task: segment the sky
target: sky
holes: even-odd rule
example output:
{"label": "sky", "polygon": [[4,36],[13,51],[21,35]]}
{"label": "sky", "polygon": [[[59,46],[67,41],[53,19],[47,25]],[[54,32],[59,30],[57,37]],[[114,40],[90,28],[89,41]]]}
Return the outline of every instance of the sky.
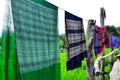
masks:
{"label": "sky", "polygon": [[[96,23],[99,27],[100,25],[100,8],[103,7],[104,7],[104,8],[106,11],[106,16],[105,25],[111,25],[120,26],[120,0],[45,0],[59,7],[59,12],[58,16],[59,15],[58,19],[59,19],[58,23],[59,29],[59,33],[61,34],[65,33],[64,12],[65,10],[79,17],[83,18],[84,23],[84,27],[86,31],[87,24],[87,22],[89,19],[93,19],[96,20]],[[3,16],[4,12],[3,14],[5,8],[4,7],[4,1],[6,0],[0,0],[0,34],[2,31],[3,20]]]}
{"label": "sky", "polygon": [[113,25],[117,26],[115,27],[120,26],[120,0],[46,0],[49,2],[59,7],[59,31],[60,33],[64,33],[64,10],[65,10],[79,17],[83,18],[85,31],[86,31],[87,23],[87,22],[89,19],[93,19],[96,20],[96,25],[100,26],[100,8],[103,7],[104,7],[104,8],[106,11],[106,16],[105,25]]}

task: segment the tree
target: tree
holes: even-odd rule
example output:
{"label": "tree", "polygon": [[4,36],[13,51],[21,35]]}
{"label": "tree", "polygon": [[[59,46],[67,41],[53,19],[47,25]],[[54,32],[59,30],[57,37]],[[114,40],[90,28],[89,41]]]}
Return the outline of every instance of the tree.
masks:
{"label": "tree", "polygon": [[115,26],[111,25],[113,26],[106,25],[108,26],[105,26],[107,30],[110,34],[118,36],[118,32]]}
{"label": "tree", "polygon": [[61,47],[65,46],[66,42],[65,34],[61,34],[60,36],[59,34],[59,39],[60,47]]}

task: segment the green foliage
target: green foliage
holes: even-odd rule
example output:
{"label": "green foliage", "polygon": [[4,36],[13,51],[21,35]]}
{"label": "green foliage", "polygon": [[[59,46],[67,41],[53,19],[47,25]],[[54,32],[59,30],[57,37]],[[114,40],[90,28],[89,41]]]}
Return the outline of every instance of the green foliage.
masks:
{"label": "green foliage", "polygon": [[59,44],[61,48],[64,44],[63,40],[59,40]]}
{"label": "green foliage", "polygon": [[106,25],[108,26],[105,26],[108,32],[113,35],[120,36],[120,27],[116,27],[112,25],[113,26]]}
{"label": "green foliage", "polygon": [[85,59],[82,63],[82,67],[74,69],[74,70],[67,71],[66,68],[66,53],[61,53],[60,57],[61,61],[61,79],[64,80],[87,80],[87,76],[86,67],[86,62]]}
{"label": "green foliage", "polygon": [[60,36],[59,34],[59,41],[60,47],[64,46],[66,43],[66,41],[65,34],[61,34]]}

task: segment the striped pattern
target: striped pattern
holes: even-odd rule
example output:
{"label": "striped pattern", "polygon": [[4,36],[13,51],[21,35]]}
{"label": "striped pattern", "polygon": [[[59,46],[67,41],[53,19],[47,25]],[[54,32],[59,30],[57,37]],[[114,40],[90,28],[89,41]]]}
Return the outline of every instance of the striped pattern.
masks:
{"label": "striped pattern", "polygon": [[95,28],[94,37],[94,51],[96,55],[101,53],[104,49],[104,47],[108,45],[109,44],[108,39],[108,33],[106,29],[105,28],[96,26]]}
{"label": "striped pattern", "polygon": [[81,66],[81,62],[87,54],[86,46],[85,42],[86,43],[84,35],[84,31],[82,18],[80,18],[70,13],[66,12],[65,13],[66,30],[66,34],[67,40],[68,49],[67,47],[68,53],[68,57],[67,66],[67,70],[71,70],[73,69]]}

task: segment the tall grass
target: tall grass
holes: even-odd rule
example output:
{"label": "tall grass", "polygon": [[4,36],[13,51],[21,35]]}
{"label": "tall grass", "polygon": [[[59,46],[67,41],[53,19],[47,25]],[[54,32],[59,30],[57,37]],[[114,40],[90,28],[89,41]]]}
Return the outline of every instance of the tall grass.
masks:
{"label": "tall grass", "polygon": [[[66,68],[66,55],[67,55],[66,51],[60,53],[61,68],[61,79],[64,80],[87,80],[87,76],[86,65],[86,60],[83,60],[82,62],[82,66],[73,70],[67,71]],[[109,61],[110,63],[110,58],[111,57],[105,59],[105,72],[109,72],[108,73],[111,71]],[[110,49],[108,48],[105,49],[105,54],[108,54],[110,51]],[[106,75],[105,76],[105,80],[109,80],[108,76],[109,77],[110,76]],[[114,54],[118,54],[120,52],[118,51]],[[96,80],[99,80],[99,77],[96,77]],[[116,59],[116,57],[114,57],[114,62]],[[1,55],[1,50],[0,53]],[[99,54],[98,56],[100,56]]]}
{"label": "tall grass", "polygon": [[86,80],[87,78],[86,68],[86,64],[84,60],[82,63],[82,67],[74,69],[74,70],[67,71],[66,68],[66,53],[61,53],[60,57],[61,59],[61,79],[64,80]]}
{"label": "tall grass", "polygon": [[[87,80],[87,76],[86,65],[86,60],[83,60],[82,62],[82,66],[73,70],[67,71],[66,68],[66,52],[62,52],[60,53],[61,67],[61,79],[64,80]],[[108,72],[108,74],[111,70],[109,62],[110,62],[110,58],[111,57],[105,59],[105,72]],[[108,54],[110,51],[110,49],[108,48],[105,49],[105,54]],[[110,76],[106,75],[105,76],[105,80],[109,80],[108,76],[109,77]],[[96,77],[96,80],[99,80],[99,77]],[[115,53],[118,54],[118,52]],[[96,59],[97,58],[93,59],[96,60]],[[99,54],[98,57],[100,56]]]}

